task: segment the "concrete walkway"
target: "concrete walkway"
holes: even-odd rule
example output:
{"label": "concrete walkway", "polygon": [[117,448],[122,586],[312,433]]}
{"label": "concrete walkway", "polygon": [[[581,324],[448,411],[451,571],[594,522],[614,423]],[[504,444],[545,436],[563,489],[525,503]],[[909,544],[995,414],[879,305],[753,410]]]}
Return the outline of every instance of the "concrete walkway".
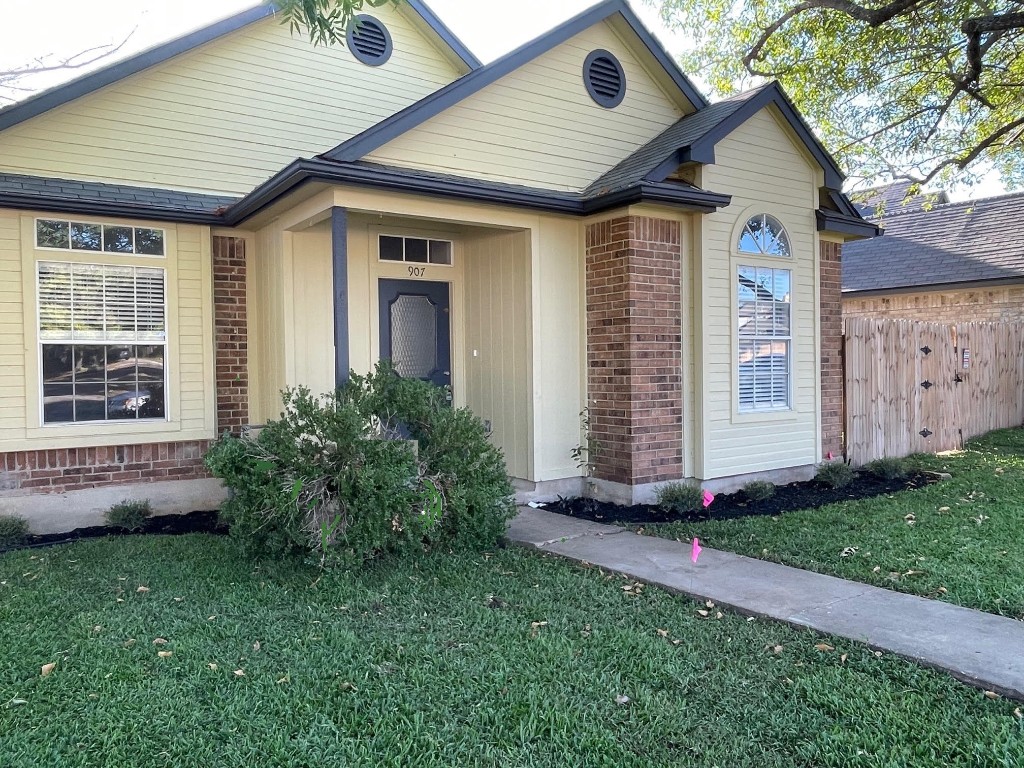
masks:
{"label": "concrete walkway", "polygon": [[944,671],[965,682],[1016,699],[1024,700],[1024,622],[842,579],[705,548],[695,565],[691,561],[691,545],[649,536],[639,536],[618,527],[588,522],[536,509],[524,508],[510,524],[508,535],[511,541],[591,564],[745,613],[769,618],[858,641]]}

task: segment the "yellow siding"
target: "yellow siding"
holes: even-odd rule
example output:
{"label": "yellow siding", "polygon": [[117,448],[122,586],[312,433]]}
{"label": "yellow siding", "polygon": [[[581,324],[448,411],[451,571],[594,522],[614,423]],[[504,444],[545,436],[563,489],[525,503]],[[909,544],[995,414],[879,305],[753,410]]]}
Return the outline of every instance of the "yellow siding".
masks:
{"label": "yellow siding", "polygon": [[[34,247],[34,222],[36,215],[62,218],[54,213],[24,213],[0,210],[0,349],[0,452],[55,447],[84,447],[141,442],[203,439],[215,437],[215,373],[213,353],[212,268],[208,227],[85,217],[86,220],[160,227],[166,232],[167,256],[164,260],[66,251],[37,251]],[[37,260],[135,264],[166,268],[168,343],[167,349],[168,421],[120,422],[41,426],[40,383],[35,277]]]}
{"label": "yellow siding", "polygon": [[[676,121],[683,114],[606,22],[592,27],[370,154],[368,159],[389,164],[453,173],[471,177],[564,190],[580,190]],[[626,75],[627,91],[623,103],[611,110],[598,106],[589,96],[582,80],[582,67],[587,54],[601,47],[618,56]]]}
{"label": "yellow siding", "polygon": [[463,314],[468,354],[466,361],[466,404],[481,418],[492,423],[492,441],[503,450],[510,476],[529,479],[531,473],[530,416],[530,351],[531,345],[530,312],[530,249],[529,232],[482,232],[478,230],[464,238],[465,310]]}
{"label": "yellow siding", "polygon": [[302,35],[293,35],[274,18],[267,19],[0,133],[0,171],[238,194],[245,193],[296,158],[321,153],[457,78],[459,72],[394,6],[387,4],[373,11],[391,30],[395,47],[393,57],[382,67],[363,66],[342,46],[314,48]]}
{"label": "yellow siding", "polygon": [[[817,248],[815,219],[817,171],[769,108],[758,113],[716,147],[716,164],[703,167],[704,187],[733,196],[731,206],[704,217],[700,227],[702,250],[693,305],[699,316],[694,324],[702,340],[695,348],[703,411],[698,452],[704,465],[696,467],[698,477],[711,478],[811,464],[819,459],[819,422]],[[737,409],[737,354],[736,267],[751,264],[792,269],[792,410],[780,413],[740,413]],[[746,218],[760,212],[772,214],[788,228],[794,257],[756,260],[737,256],[733,245]]]}
{"label": "yellow siding", "polygon": [[25,362],[28,344],[24,336],[24,321],[21,238],[20,233],[20,217],[17,212],[0,210],[0,326],[3,330],[0,340],[0,445],[25,436],[27,403]]}
{"label": "yellow siding", "polygon": [[261,424],[278,416],[281,411],[280,393],[288,384],[286,363],[285,340],[291,325],[286,325],[285,296],[284,292],[286,272],[284,248],[284,233],[275,224],[257,232],[255,252],[247,255],[249,289],[248,306],[249,333],[250,411],[252,422]]}
{"label": "yellow siding", "polygon": [[331,232],[321,231],[297,232],[292,235],[292,259],[295,317],[292,343],[295,356],[294,382],[306,386],[314,393],[325,393],[335,390],[335,353],[333,333],[333,283],[331,249]]}
{"label": "yellow siding", "polygon": [[535,476],[529,479],[540,481],[576,477],[583,474],[570,455],[572,450],[581,443],[580,413],[585,405],[585,297],[583,285],[584,258],[582,224],[577,220],[542,216],[537,231],[533,265],[533,305],[534,322],[533,383],[535,446]]}

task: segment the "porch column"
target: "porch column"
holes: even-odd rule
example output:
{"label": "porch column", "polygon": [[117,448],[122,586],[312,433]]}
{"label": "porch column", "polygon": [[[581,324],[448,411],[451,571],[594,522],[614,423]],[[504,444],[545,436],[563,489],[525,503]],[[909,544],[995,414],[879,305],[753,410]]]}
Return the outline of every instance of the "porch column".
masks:
{"label": "porch column", "polygon": [[680,479],[683,473],[682,441],[681,264],[681,236],[679,222],[639,216],[625,216],[589,225],[586,234],[586,288],[587,362],[591,436],[596,442],[594,477],[630,486]]}
{"label": "porch column", "polygon": [[347,382],[350,368],[349,341],[349,325],[347,227],[347,209],[334,206],[331,210],[332,239],[333,316],[334,320],[335,366],[336,387],[341,387]]}

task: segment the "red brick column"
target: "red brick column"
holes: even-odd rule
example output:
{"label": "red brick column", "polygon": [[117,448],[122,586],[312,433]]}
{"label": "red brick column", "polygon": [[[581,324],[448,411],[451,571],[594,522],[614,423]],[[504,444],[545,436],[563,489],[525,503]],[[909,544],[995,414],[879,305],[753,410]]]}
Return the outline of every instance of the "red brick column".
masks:
{"label": "red brick column", "polygon": [[844,456],[844,347],[841,287],[841,243],[820,241],[820,315],[821,363],[822,457],[830,452],[837,458]]}
{"label": "red brick column", "polygon": [[586,281],[587,355],[591,439],[596,443],[594,476],[632,486],[682,477],[681,244],[679,222],[644,217],[628,216],[588,225],[586,235]]}
{"label": "red brick column", "polygon": [[212,245],[213,265],[213,290],[215,321],[215,339],[217,422],[218,433],[230,432],[237,434],[243,426],[249,423],[246,285],[245,241],[241,238],[214,236]]}

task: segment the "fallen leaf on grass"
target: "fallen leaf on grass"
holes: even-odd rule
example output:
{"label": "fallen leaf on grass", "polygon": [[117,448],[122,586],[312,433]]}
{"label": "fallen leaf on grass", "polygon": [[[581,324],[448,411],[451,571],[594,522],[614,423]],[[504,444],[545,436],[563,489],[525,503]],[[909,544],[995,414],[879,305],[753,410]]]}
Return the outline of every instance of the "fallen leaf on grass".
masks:
{"label": "fallen leaf on grass", "polygon": [[340,688],[345,691],[358,692],[358,688],[350,682],[346,681],[346,682],[341,683]]}
{"label": "fallen leaf on grass", "polygon": [[857,547],[848,546],[843,549],[840,553],[840,558],[846,558],[855,555],[858,551]]}
{"label": "fallen leaf on grass", "polygon": [[662,629],[657,629],[656,632],[658,636],[666,639],[669,633],[668,630]]}
{"label": "fallen leaf on grass", "polygon": [[22,706],[28,704],[28,701],[23,699],[15,698],[8,701],[8,706],[11,707]]}
{"label": "fallen leaf on grass", "polygon": [[586,638],[590,637],[591,633],[591,624],[587,623],[589,624],[585,624],[584,628],[581,632],[582,637]]}
{"label": "fallen leaf on grass", "polygon": [[233,674],[237,677],[241,677],[245,676],[245,673],[243,669],[236,669]]}
{"label": "fallen leaf on grass", "polygon": [[873,573],[878,573],[881,571],[881,567],[879,566],[875,566],[872,570]]}
{"label": "fallen leaf on grass", "polygon": [[46,676],[50,675],[55,668],[57,663],[48,663],[41,666],[41,676],[45,677]]}
{"label": "fallen leaf on grass", "polygon": [[715,619],[718,620],[722,619],[723,617],[723,613],[721,612],[716,612]]}
{"label": "fallen leaf on grass", "polygon": [[950,507],[946,506],[944,506],[938,508],[938,512],[941,513],[946,513],[950,512]]}
{"label": "fallen leaf on grass", "polygon": [[993,691],[987,690],[983,692],[985,697],[991,700],[996,700],[1001,698],[999,694],[998,694]]}
{"label": "fallen leaf on grass", "polygon": [[152,641],[154,645],[166,645],[169,641],[164,638],[158,637]]}
{"label": "fallen leaf on grass", "polygon": [[840,659],[841,663],[845,664],[847,660],[848,656],[849,655],[845,653],[840,656]]}
{"label": "fallen leaf on grass", "polygon": [[169,658],[173,655],[173,651],[159,651],[157,655],[161,658]]}
{"label": "fallen leaf on grass", "polygon": [[136,591],[138,593],[146,593],[150,592],[150,588],[149,588],[145,586],[139,586]]}
{"label": "fallen leaf on grass", "polygon": [[255,652],[259,652],[261,648],[261,644],[258,640],[253,645],[253,651]]}
{"label": "fallen leaf on grass", "polygon": [[136,638],[130,638],[123,643],[123,647],[126,649],[130,648],[136,644]]}
{"label": "fallen leaf on grass", "polygon": [[1013,713],[1016,718],[1020,719],[1024,719],[1024,712],[1020,707],[1016,707],[1018,708],[1015,708]]}
{"label": "fallen leaf on grass", "polygon": [[699,609],[695,612],[702,617],[708,617],[709,613],[709,611],[703,609]]}
{"label": "fallen leaf on grass", "polygon": [[218,669],[218,665],[215,663],[208,663],[208,665],[207,665],[210,670],[215,671]]}
{"label": "fallen leaf on grass", "polygon": [[819,643],[814,646],[818,651],[827,652],[835,650],[834,647],[826,643]]}
{"label": "fallen leaf on grass", "polygon": [[537,637],[540,628],[548,625],[548,621],[535,621],[531,623],[531,637]]}
{"label": "fallen leaf on grass", "polygon": [[766,648],[770,648],[774,654],[780,654],[783,650],[784,647],[781,645],[776,645],[774,646],[766,646]]}
{"label": "fallen leaf on grass", "polygon": [[715,608],[715,604],[712,600],[708,599],[710,600],[706,600],[705,605],[707,608],[711,609]]}
{"label": "fallen leaf on grass", "polygon": [[289,675],[285,675],[285,676],[277,680],[276,683],[278,685],[285,684],[290,682],[290,677]]}
{"label": "fallen leaf on grass", "polygon": [[615,702],[619,705],[623,705],[627,704],[631,701],[630,697],[623,694],[620,694],[615,697]]}

